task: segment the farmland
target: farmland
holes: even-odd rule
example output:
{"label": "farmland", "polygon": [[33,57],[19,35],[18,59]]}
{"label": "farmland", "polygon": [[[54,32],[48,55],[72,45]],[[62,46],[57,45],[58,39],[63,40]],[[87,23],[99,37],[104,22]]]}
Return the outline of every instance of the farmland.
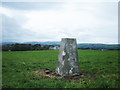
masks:
{"label": "farmland", "polygon": [[2,87],[5,88],[117,88],[119,83],[118,71],[118,51],[110,51],[90,50],[78,50],[79,58],[80,72],[83,73],[84,73],[84,77],[74,81],[63,79],[54,78],[52,79],[48,77],[44,76],[37,75],[32,72],[35,71],[44,70],[48,69],[54,71],[55,71],[57,63],[58,55],[59,51],[57,50],[43,50],[39,51],[3,51],[2,54]]}

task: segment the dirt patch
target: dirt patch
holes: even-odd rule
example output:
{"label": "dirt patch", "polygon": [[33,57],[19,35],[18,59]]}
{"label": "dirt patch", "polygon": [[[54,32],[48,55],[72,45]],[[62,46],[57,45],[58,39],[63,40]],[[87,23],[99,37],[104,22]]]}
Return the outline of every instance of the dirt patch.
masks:
{"label": "dirt patch", "polygon": [[[78,80],[85,77],[85,75],[83,74],[72,76],[64,76],[64,77],[60,75],[54,71],[47,71],[49,70],[45,71],[47,70],[43,71],[42,70],[40,71],[32,71],[37,75],[46,76],[52,79],[55,78],[63,79],[70,80]],[[47,72],[47,73],[46,74],[46,72]]]}
{"label": "dirt patch", "polygon": [[46,74],[46,72],[44,71],[32,71],[37,75],[46,76],[50,78],[56,78],[54,77],[61,78],[63,77],[61,76],[55,72],[50,71],[50,72]]}

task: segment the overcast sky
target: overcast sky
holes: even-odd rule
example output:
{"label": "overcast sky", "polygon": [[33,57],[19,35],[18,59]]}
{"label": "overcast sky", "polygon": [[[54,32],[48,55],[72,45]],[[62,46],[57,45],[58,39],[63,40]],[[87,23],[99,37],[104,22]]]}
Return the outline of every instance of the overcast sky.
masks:
{"label": "overcast sky", "polygon": [[29,2],[3,2],[1,7],[0,8],[0,12],[2,15],[2,38],[4,42],[7,41],[14,42],[14,41],[18,42],[39,41],[60,41],[62,37],[63,38],[76,38],[78,43],[118,43],[118,3],[116,2],[96,2],[98,3],[92,2],[35,2],[37,3]]}

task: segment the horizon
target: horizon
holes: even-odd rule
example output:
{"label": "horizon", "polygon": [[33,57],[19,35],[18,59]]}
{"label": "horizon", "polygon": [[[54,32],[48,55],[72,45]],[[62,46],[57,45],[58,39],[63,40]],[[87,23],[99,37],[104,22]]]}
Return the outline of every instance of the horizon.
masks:
{"label": "horizon", "polygon": [[[6,42],[2,41],[2,43],[26,43],[39,42],[43,43],[46,42],[57,42],[61,43],[61,41],[32,41],[20,42],[14,41],[16,42],[12,41]],[[77,42],[77,44],[115,44],[119,45],[119,43],[97,43],[85,42],[87,43],[81,42]]]}

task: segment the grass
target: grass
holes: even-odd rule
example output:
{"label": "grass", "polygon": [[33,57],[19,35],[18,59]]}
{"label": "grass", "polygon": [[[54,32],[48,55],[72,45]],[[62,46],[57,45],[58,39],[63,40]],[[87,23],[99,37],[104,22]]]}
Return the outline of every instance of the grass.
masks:
{"label": "grass", "polygon": [[45,76],[38,76],[33,73],[33,71],[39,70],[43,70],[47,69],[54,70],[56,69],[56,67],[58,56],[59,51],[57,50],[45,50],[41,51],[23,51],[3,52],[2,55],[2,87],[5,88],[117,88],[119,87],[118,66],[118,51],[107,51],[87,50],[78,50],[79,57],[80,71],[85,74],[85,78],[80,79],[76,81],[72,81],[63,79],[63,80],[55,78],[53,79],[51,79]]}

